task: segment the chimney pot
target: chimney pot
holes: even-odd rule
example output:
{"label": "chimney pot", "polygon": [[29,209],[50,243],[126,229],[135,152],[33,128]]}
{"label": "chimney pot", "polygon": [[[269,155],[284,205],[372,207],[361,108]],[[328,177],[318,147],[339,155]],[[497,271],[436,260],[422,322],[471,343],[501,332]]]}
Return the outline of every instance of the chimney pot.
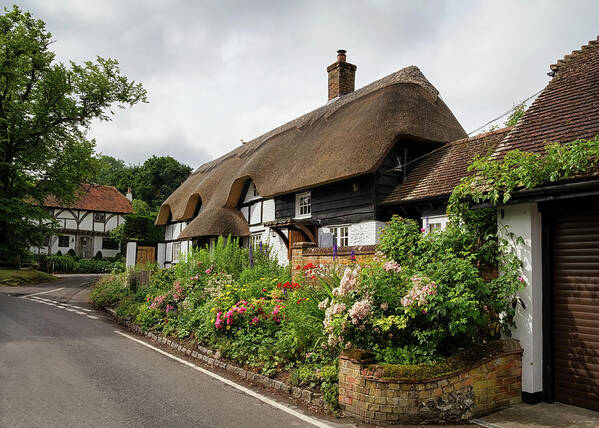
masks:
{"label": "chimney pot", "polygon": [[327,67],[328,77],[328,99],[329,101],[343,95],[353,92],[355,88],[355,72],[357,68],[354,64],[346,63],[346,50],[341,49],[337,51],[337,61],[329,66]]}

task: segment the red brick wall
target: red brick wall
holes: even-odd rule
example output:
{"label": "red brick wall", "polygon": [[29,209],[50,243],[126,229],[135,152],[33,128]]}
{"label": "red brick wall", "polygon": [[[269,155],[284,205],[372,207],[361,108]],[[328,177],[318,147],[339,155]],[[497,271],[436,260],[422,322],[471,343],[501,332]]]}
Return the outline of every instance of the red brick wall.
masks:
{"label": "red brick wall", "polygon": [[521,398],[521,349],[518,341],[510,339],[503,341],[504,351],[498,355],[481,361],[472,367],[463,371],[434,379],[418,382],[391,380],[382,378],[382,366],[363,361],[358,361],[344,355],[339,358],[339,404],[346,414],[354,416],[369,424],[406,424],[462,422],[520,402]]}
{"label": "red brick wall", "polygon": [[342,265],[348,265],[352,263],[351,256],[353,250],[356,262],[361,264],[372,260],[376,251],[376,246],[373,245],[339,247],[337,250],[337,256],[333,258],[333,248],[328,248],[316,247],[314,243],[300,242],[292,245],[290,265],[295,268],[298,265],[303,266],[309,263],[316,265],[329,265],[333,264]]}

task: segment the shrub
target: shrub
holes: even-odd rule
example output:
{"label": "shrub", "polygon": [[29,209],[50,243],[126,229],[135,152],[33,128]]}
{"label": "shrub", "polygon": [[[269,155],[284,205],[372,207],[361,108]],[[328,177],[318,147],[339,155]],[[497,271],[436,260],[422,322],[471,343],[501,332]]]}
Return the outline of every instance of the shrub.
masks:
{"label": "shrub", "polygon": [[47,260],[49,268],[56,272],[66,273],[70,273],[74,270],[76,262],[72,257],[68,256],[56,255],[51,255],[53,256],[48,256]]}
{"label": "shrub", "polygon": [[394,215],[389,223],[385,227],[381,235],[379,249],[390,258],[401,264],[412,261],[418,255],[417,250],[417,242],[419,241],[421,233],[418,223],[413,220],[407,219]]}
{"label": "shrub", "polygon": [[96,306],[101,308],[108,307],[112,307],[130,295],[130,292],[126,286],[126,278],[122,275],[114,275],[112,276],[102,277],[95,285],[90,294],[90,301]]}

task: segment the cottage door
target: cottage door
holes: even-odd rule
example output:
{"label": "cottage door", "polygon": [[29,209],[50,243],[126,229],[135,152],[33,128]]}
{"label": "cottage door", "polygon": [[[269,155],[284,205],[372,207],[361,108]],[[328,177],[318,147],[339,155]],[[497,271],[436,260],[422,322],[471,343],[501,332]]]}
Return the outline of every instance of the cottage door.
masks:
{"label": "cottage door", "polygon": [[80,236],[78,239],[76,249],[77,255],[82,258],[90,258],[94,255],[92,254],[93,250],[92,246],[93,238],[88,236]]}

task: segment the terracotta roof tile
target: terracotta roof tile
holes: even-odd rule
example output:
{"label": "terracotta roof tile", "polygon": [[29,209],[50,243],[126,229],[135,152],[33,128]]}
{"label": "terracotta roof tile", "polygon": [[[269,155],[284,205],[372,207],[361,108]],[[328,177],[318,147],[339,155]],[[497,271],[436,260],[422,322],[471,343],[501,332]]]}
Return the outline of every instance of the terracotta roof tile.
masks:
{"label": "terracotta roof tile", "polygon": [[131,204],[129,200],[113,186],[108,186],[89,184],[84,184],[80,186],[81,192],[78,200],[69,206],[59,203],[54,196],[49,196],[45,201],[43,206],[47,207],[65,208],[118,213],[133,213]]}
{"label": "terracotta roof tile", "polygon": [[590,139],[599,134],[599,41],[594,40],[550,67],[556,74],[531,106],[517,125],[497,148],[494,156],[501,159],[507,151],[515,149],[534,152],[542,152],[547,144],[553,142],[565,143],[579,139]]}
{"label": "terracotta roof tile", "polygon": [[505,128],[451,142],[435,150],[419,161],[409,173],[405,182],[397,186],[386,198],[382,205],[392,205],[413,202],[418,200],[449,195],[462,177],[467,176],[467,168],[475,155],[483,155],[491,153],[512,128]]}

